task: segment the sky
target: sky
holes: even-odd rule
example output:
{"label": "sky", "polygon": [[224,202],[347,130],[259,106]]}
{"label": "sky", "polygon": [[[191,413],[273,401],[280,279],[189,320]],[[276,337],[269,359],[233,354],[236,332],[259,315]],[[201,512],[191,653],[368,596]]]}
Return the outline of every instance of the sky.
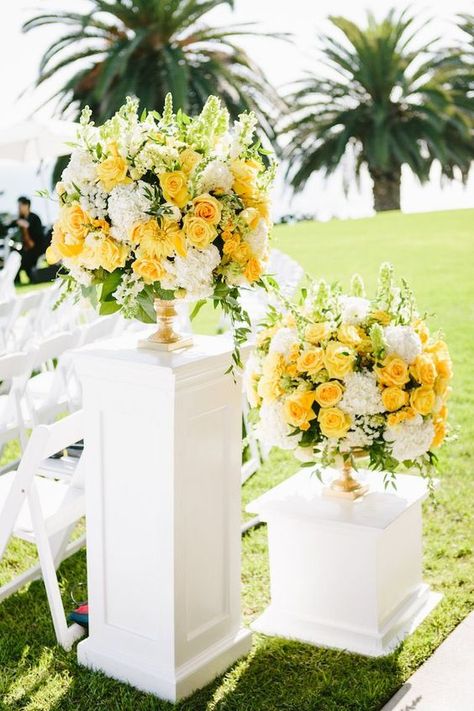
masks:
{"label": "sky", "polygon": [[[393,5],[402,8],[405,4],[392,0],[235,0],[235,10],[222,5],[208,15],[209,24],[226,25],[232,23],[253,22],[266,33],[291,32],[294,38],[294,45],[269,39],[241,38],[240,42],[261,66],[275,86],[283,88],[305,71],[318,68],[313,51],[316,34],[327,29],[327,15],[343,15],[355,21],[363,21],[367,8],[380,17]],[[65,1],[56,0],[17,0],[2,4],[0,19],[0,79],[1,95],[0,128],[32,115],[48,118],[53,114],[54,102],[39,108],[60,86],[65,74],[59,75],[40,90],[31,89],[42,53],[57,37],[58,29],[53,27],[42,28],[26,35],[21,34],[21,24],[38,9],[47,10],[65,9]],[[319,219],[361,217],[372,213],[370,181],[365,175],[359,188],[353,181],[346,196],[343,190],[341,172],[328,179],[316,174],[301,194],[294,197],[286,185],[281,169],[274,194],[275,216],[291,211],[315,214]],[[474,207],[474,176],[466,188],[457,182],[441,184],[435,167],[429,184],[421,187],[408,170],[404,172],[402,183],[402,209],[407,212],[468,207]],[[35,166],[0,162],[0,211],[12,211],[15,207],[15,199],[19,193],[32,194],[47,184],[47,166],[39,176]],[[474,0],[427,0],[423,2],[412,2],[410,6],[424,17],[434,18],[432,24],[423,30],[427,40],[437,34],[448,40],[456,36],[453,18],[457,12],[474,11]],[[87,0],[67,0],[67,7],[79,10],[89,7]],[[42,199],[36,198],[36,210],[46,218],[46,207]]]}

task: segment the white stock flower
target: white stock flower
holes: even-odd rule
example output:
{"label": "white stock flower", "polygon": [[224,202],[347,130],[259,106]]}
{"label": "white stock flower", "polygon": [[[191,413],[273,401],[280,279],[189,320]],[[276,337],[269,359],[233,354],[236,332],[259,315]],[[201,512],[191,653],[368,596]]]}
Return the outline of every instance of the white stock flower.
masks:
{"label": "white stock flower", "polygon": [[296,329],[290,328],[282,328],[272,338],[269,349],[269,353],[279,353],[286,357],[290,354],[291,349],[298,340],[298,337]]}
{"label": "white stock flower", "polygon": [[381,395],[376,379],[375,374],[368,371],[357,372],[349,373],[344,380],[344,394],[338,406],[350,415],[374,415],[384,411]]}
{"label": "white stock flower", "polygon": [[83,185],[81,188],[80,204],[83,210],[85,210],[93,219],[104,219],[107,214],[107,193],[103,190],[99,184],[92,184],[88,185]]}
{"label": "white stock flower", "polygon": [[345,437],[340,440],[339,445],[339,451],[342,453],[349,452],[355,449],[364,449],[371,446],[374,440],[377,436],[377,424],[372,424],[372,418],[369,416],[363,416],[361,417],[357,417],[353,420],[352,424]]}
{"label": "white stock flower", "polygon": [[385,441],[391,444],[393,457],[401,462],[408,460],[413,460],[425,454],[429,449],[434,437],[434,426],[431,419],[423,420],[420,414],[415,417],[392,427],[387,427],[384,436]]}
{"label": "white stock flower", "polygon": [[298,445],[302,435],[303,434],[291,435],[291,428],[285,420],[283,403],[276,401],[262,403],[260,410],[260,419],[256,429],[257,437],[265,444],[269,447],[275,446],[287,450],[295,449]]}
{"label": "white stock flower", "polygon": [[225,193],[229,193],[231,190],[233,182],[233,176],[229,168],[223,161],[216,159],[207,164],[200,175],[198,181],[198,189],[200,193],[204,193],[219,190]]}
{"label": "white stock flower", "polygon": [[396,354],[410,365],[422,351],[422,346],[420,338],[413,328],[409,326],[395,325],[397,326],[389,326],[384,329],[384,338],[386,343],[387,353],[389,355]]}
{"label": "white stock flower", "polygon": [[352,296],[342,296],[340,299],[340,303],[342,311],[342,318],[343,322],[352,325],[357,325],[366,319],[370,310],[370,302],[367,298]]}
{"label": "white stock flower", "polygon": [[150,206],[149,201],[145,194],[146,183],[139,181],[136,183],[116,186],[110,193],[108,204],[108,210],[112,225],[111,233],[114,238],[119,241],[127,241],[129,238],[129,233],[132,227],[137,223],[147,221],[151,216],[146,212]]}
{"label": "white stock flower", "polygon": [[217,267],[220,262],[220,255],[218,250],[215,246],[211,244],[205,250],[200,250],[193,247],[188,248],[187,252],[185,257],[176,256],[172,270],[175,278],[175,288],[182,288],[186,290],[186,300],[193,301],[210,297],[213,292],[213,270]]}
{"label": "white stock flower", "polygon": [[255,229],[250,232],[245,236],[245,240],[249,245],[257,259],[261,259],[266,256],[267,248],[267,243],[268,229],[267,225],[262,218]]}

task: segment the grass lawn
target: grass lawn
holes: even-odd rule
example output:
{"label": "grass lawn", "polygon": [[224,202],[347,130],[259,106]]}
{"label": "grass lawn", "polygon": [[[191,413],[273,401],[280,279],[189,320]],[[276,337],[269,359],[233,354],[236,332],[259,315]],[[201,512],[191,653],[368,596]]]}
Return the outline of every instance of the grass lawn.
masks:
{"label": "grass lawn", "polygon": [[[474,414],[474,379],[471,372],[474,355],[474,210],[411,215],[388,213],[370,219],[301,224],[275,228],[274,246],[296,257],[310,274],[346,281],[355,270],[361,273],[372,288],[380,261],[391,260],[399,273],[406,276],[417,294],[420,309],[437,315],[430,318],[432,327],[443,326],[455,364],[454,391],[451,402],[451,421],[458,435],[441,453],[441,487],[434,501],[425,504],[425,580],[445,596],[439,606],[407,641],[388,657],[374,659],[256,635],[252,655],[236,664],[228,673],[177,706],[181,711],[377,711],[474,606],[474,561],[472,550],[474,535],[473,492]],[[162,711],[173,706],[77,666],[75,651],[68,653],[56,646],[42,583],[37,582],[0,604],[0,697],[4,709],[36,711]],[[243,538],[243,609],[246,622],[261,612],[267,603],[269,586],[265,527],[261,525]],[[244,486],[243,497],[246,502],[298,469],[289,455],[275,451],[264,467]],[[84,551],[62,565],[60,571],[65,600],[70,600],[70,590],[86,579]],[[0,581],[24,563],[28,553],[23,545],[14,547],[0,566]],[[210,308],[200,315],[196,330],[210,330],[216,319]]]}

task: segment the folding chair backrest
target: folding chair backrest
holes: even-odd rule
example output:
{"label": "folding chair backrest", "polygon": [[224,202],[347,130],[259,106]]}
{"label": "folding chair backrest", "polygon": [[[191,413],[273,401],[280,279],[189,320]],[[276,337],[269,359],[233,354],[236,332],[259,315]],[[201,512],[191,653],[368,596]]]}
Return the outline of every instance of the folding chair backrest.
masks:
{"label": "folding chair backrest", "polygon": [[79,344],[81,346],[92,343],[98,340],[112,336],[115,330],[119,316],[115,314],[110,316],[103,316],[92,322],[79,328],[81,334]]}
{"label": "folding chair backrest", "polygon": [[4,382],[7,381],[9,385],[6,403],[1,411],[0,418],[0,426],[4,426],[10,423],[12,419],[16,420],[20,426],[23,425],[21,409],[21,401],[29,376],[30,378],[33,361],[33,357],[31,353],[14,353],[12,354],[0,356],[0,381]]}
{"label": "folding chair backrest", "polygon": [[19,253],[15,251],[16,252],[11,252],[6,260],[3,268],[0,272],[0,299],[8,299],[14,296],[15,293],[14,282],[20,268],[21,262],[21,257]]}
{"label": "folding chair backrest", "polygon": [[75,332],[64,332],[53,335],[37,343],[34,351],[33,362],[33,366],[35,369],[54,359],[58,359],[68,350],[76,346],[79,338],[79,334],[76,330]]}

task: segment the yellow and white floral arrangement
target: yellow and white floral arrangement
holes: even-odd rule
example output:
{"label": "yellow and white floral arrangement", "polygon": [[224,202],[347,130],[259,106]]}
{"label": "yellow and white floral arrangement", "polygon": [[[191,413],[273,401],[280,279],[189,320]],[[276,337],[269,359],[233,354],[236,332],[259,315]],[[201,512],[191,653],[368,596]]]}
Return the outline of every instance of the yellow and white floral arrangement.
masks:
{"label": "yellow and white floral arrangement", "polygon": [[366,299],[362,279],[356,275],[352,279],[350,294],[344,294],[338,285],[329,286],[324,280],[303,291],[296,305],[288,304],[285,315],[272,310],[258,338],[257,347],[246,372],[248,398],[255,415],[257,434],[266,445],[294,451],[298,458],[308,463],[319,461],[324,465],[350,460],[362,450],[369,458],[370,468],[387,471],[387,483],[401,462],[429,476],[436,461],[435,451],[442,443],[446,434],[447,402],[452,374],[452,364],[446,343],[437,336],[431,336],[425,322],[418,314],[412,293],[404,280],[399,286],[394,282],[392,265],[384,264],[380,270],[377,293],[373,299]]}
{"label": "yellow and white floral arrangement", "polygon": [[230,127],[228,113],[218,98],[210,96],[199,116],[189,117],[181,111],[174,113],[169,94],[162,114],[144,111],[139,117],[137,101],[131,99],[105,124],[97,128],[91,121],[89,109],[83,110],[77,139],[70,160],[57,187],[61,210],[46,257],[50,263],[62,262],[70,288],[77,288],[97,302],[101,313],[108,314],[121,309],[125,316],[155,322],[154,299],[184,298],[196,303],[211,298],[237,320],[243,320],[236,299],[239,288],[259,283],[268,257],[268,234],[271,226],[269,196],[276,164],[254,136],[256,120],[253,114],[245,113]]}

